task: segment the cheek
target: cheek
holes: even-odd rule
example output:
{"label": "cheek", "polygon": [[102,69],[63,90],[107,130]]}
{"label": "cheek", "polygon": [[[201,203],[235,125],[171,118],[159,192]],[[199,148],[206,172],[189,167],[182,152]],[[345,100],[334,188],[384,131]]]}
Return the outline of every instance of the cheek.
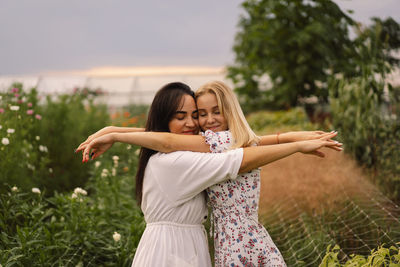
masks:
{"label": "cheek", "polygon": [[169,122],[169,128],[170,132],[175,133],[179,133],[182,127],[182,125],[181,121],[177,120],[178,119],[174,119]]}
{"label": "cheek", "polygon": [[206,124],[207,120],[206,117],[199,117],[198,121],[200,128],[203,128]]}

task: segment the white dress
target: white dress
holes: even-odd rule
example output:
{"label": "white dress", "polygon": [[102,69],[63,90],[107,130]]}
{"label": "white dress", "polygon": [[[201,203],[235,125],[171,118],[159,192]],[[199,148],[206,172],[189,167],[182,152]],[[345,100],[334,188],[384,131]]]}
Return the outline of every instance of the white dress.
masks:
{"label": "white dress", "polygon": [[147,224],[138,246],[132,265],[134,267],[210,267],[211,263],[206,234],[202,223],[207,216],[207,209],[204,190],[214,184],[236,178],[243,156],[243,149],[237,149],[225,153],[215,154],[180,151],[167,154],[159,153],[152,156],[147,165],[144,178],[142,203],[141,207]]}

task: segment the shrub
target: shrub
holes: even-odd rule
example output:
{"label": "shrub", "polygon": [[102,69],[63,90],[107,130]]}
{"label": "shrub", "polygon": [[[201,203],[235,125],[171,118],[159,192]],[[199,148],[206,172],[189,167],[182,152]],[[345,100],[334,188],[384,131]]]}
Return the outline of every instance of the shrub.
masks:
{"label": "shrub", "polygon": [[385,248],[384,245],[380,246],[376,249],[372,250],[369,256],[366,257],[361,255],[357,255],[353,254],[347,261],[343,262],[338,257],[341,248],[337,245],[333,246],[335,247],[328,246],[327,253],[324,257],[319,267],[338,266],[352,266],[356,267],[358,266],[363,267],[386,266],[399,266],[400,262],[400,252],[398,247],[394,246],[388,247],[390,248]]}
{"label": "shrub", "polygon": [[312,130],[316,128],[309,121],[306,114],[302,108],[298,107],[299,108],[294,108],[288,111],[262,111],[253,113],[246,118],[249,124],[254,131],[259,132],[263,134],[279,131],[304,130]]}
{"label": "shrub", "polygon": [[[46,189],[46,194],[51,194],[55,191],[60,192],[71,189],[86,182],[89,176],[87,170],[83,167],[79,158],[74,155],[73,150],[90,134],[109,123],[109,118],[106,106],[93,104],[95,95],[86,90],[76,90],[74,94],[65,94],[54,97],[47,96],[46,99],[40,100],[38,93],[33,87],[28,93],[24,91],[21,84],[15,84],[5,93],[1,94],[0,105],[0,115],[1,121],[0,138],[5,141],[0,145],[1,169],[0,182],[15,185],[26,190],[34,186]],[[14,133],[6,133],[10,129],[14,129]]]}
{"label": "shrub", "polygon": [[72,192],[57,194],[47,199],[38,189],[27,192],[17,188],[9,188],[8,193],[0,195],[0,227],[2,231],[0,237],[0,263],[4,266],[115,266],[130,266],[138,243],[145,227],[143,216],[134,198],[134,182],[131,175],[136,172],[137,156],[132,146],[120,145],[112,148],[108,154],[87,165],[92,175],[85,189],[77,188]]}
{"label": "shrub", "polygon": [[400,111],[396,106],[399,90],[388,85],[382,80],[378,80],[372,73],[366,73],[364,76],[347,80],[341,79],[331,83],[331,98],[330,102],[332,113],[334,127],[341,133],[339,137],[343,142],[345,146],[345,150],[351,154],[357,159],[359,163],[369,168],[374,179],[389,196],[394,199],[400,200],[400,150],[398,149],[400,145]]}

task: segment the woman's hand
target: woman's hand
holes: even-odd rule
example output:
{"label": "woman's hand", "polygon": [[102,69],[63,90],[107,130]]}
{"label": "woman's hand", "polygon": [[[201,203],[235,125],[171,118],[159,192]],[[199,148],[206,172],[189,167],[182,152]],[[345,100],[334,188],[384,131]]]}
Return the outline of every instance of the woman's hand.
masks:
{"label": "woman's hand", "polygon": [[111,134],[106,134],[101,136],[94,139],[86,145],[83,151],[83,156],[82,163],[86,162],[91,158],[92,160],[103,154],[105,152],[113,145],[115,141],[113,137],[113,136],[112,132]]}
{"label": "woman's hand", "polygon": [[[311,140],[320,139],[330,135],[338,132],[332,131],[333,132],[315,131],[292,131],[294,132],[281,133],[279,137],[284,139],[287,142],[294,142]],[[329,148],[340,151],[337,146],[329,146]]]}
{"label": "woman's hand", "polygon": [[318,150],[321,149],[319,148],[325,147],[333,149],[339,151],[343,151],[342,144],[336,141],[332,140],[337,134],[337,132],[333,132],[331,133],[325,134],[321,134],[321,137],[317,139],[308,140],[304,141],[300,141],[296,142],[298,144],[299,148],[299,152],[307,154],[312,154],[321,157],[325,157],[325,154]]}
{"label": "woman's hand", "polygon": [[83,151],[90,142],[97,138],[102,136],[113,132],[113,126],[109,126],[105,127],[93,134],[88,137],[85,141],[81,143],[77,149],[75,151],[76,153],[80,151]]}

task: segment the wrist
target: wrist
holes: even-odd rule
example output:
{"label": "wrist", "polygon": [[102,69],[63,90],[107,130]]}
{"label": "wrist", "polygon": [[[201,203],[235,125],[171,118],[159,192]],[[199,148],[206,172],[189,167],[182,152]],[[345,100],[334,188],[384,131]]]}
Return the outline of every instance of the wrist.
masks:
{"label": "wrist", "polygon": [[280,133],[278,137],[279,137],[279,142],[280,144],[284,143],[288,143],[296,141],[291,139],[291,135],[290,132],[285,132],[287,133]]}
{"label": "wrist", "polygon": [[113,143],[118,142],[118,140],[119,134],[115,132],[112,132],[107,135],[109,135],[111,140],[112,140]]}

